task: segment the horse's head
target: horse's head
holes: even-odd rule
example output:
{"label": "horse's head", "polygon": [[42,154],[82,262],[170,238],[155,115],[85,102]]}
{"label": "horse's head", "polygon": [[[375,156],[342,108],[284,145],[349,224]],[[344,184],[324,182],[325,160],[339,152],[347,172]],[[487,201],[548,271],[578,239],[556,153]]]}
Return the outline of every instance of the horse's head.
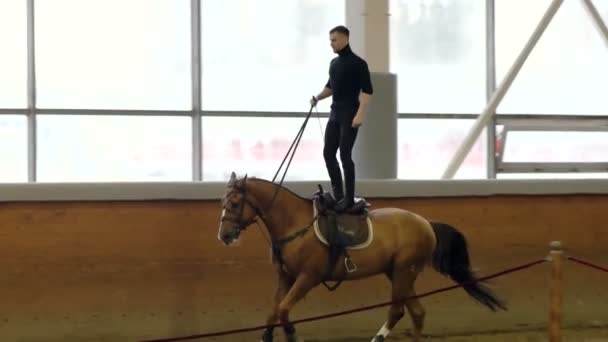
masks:
{"label": "horse's head", "polygon": [[218,233],[218,239],[228,245],[238,240],[241,232],[254,222],[259,213],[257,208],[247,196],[246,185],[247,175],[240,179],[236,179],[236,175],[233,171],[227,184],[226,189],[221,201],[222,205],[221,215]]}

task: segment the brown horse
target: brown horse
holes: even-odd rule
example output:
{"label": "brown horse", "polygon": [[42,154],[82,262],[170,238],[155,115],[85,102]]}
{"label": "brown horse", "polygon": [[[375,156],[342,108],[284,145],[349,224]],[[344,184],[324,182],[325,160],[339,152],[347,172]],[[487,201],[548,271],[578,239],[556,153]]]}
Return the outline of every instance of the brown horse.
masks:
{"label": "brown horse", "polygon": [[[278,275],[278,284],[274,299],[274,306],[266,322],[269,326],[280,322],[289,341],[296,341],[295,329],[289,320],[289,312],[309,291],[324,281],[353,280],[384,273],[391,282],[393,301],[415,295],[414,282],[425,265],[430,265],[436,270],[458,283],[468,283],[462,287],[470,296],[492,310],[499,308],[506,310],[505,305],[486,287],[473,281],[475,276],[471,270],[465,237],[454,228],[446,224],[430,222],[415,213],[396,208],[381,208],[370,210],[366,213],[373,224],[373,239],[366,248],[349,251],[351,257],[357,261],[357,270],[349,273],[342,261],[331,268],[328,262],[328,248],[312,233],[314,204],[312,199],[301,197],[288,189],[267,180],[245,176],[238,179],[233,171],[222,200],[222,208],[218,237],[226,246],[238,240],[240,233],[260,217],[267,229],[272,241]],[[400,304],[396,303],[390,306],[387,320],[371,341],[383,341],[404,314],[404,304],[413,322],[413,340],[419,341],[424,323],[425,311],[419,300],[413,299]],[[264,330],[262,342],[270,342],[273,338],[273,328]]]}

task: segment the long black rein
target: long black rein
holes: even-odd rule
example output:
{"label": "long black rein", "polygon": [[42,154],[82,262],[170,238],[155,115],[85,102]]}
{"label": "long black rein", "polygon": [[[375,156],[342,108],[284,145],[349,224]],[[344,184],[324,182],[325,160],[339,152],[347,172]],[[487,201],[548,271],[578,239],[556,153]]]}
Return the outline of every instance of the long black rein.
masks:
{"label": "long black rein", "polygon": [[[309,119],[312,113],[314,106],[311,105],[310,109],[307,115],[291,145],[279,167],[272,180],[272,183],[274,183],[280,171],[289,156],[289,160],[279,183],[276,187],[272,198],[264,210],[265,213],[269,210],[276,199],[286,176],[288,170],[304,132]],[[310,229],[317,217],[315,216],[308,225],[284,238],[272,240],[271,245],[273,258],[279,265],[279,271],[283,271],[284,262],[282,254],[282,246],[298,237],[302,236]]]}
{"label": "long black rein", "polygon": [[305,128],[312,113],[314,106],[311,107],[295,138],[285,156],[273,178],[271,183],[274,183],[289,154],[291,153],[288,164],[286,166],[282,177],[278,185],[275,189],[274,195],[269,203],[265,209],[265,210],[269,210],[275,200],[287,174],[287,171],[292,161],[305,129]]}
{"label": "long black rein", "polygon": [[[289,154],[291,153],[291,155],[285,169],[278,186],[275,187],[275,191],[272,198],[263,211],[256,210],[263,220],[265,219],[262,213],[268,212],[275,200],[281,188],[287,173],[287,171],[292,161],[311,114],[314,107],[312,105],[295,138],[290,147],[273,178],[271,183],[274,183]],[[273,260],[277,262],[279,272],[284,272],[284,262],[282,252],[283,246],[297,238],[305,235],[312,226],[319,215],[318,212],[306,226],[283,238],[271,240],[271,245]],[[329,291],[335,290],[342,282],[340,279],[334,286],[329,286],[324,280],[323,283]],[[332,273],[333,267],[330,267],[327,277]]]}

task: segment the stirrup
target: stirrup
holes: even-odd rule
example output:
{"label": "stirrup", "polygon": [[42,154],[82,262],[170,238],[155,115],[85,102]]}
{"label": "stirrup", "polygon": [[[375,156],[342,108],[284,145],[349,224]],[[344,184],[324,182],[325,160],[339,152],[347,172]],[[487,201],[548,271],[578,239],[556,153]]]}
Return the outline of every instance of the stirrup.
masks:
{"label": "stirrup", "polygon": [[349,256],[345,258],[345,261],[344,261],[347,272],[350,273],[354,272],[358,269],[357,268],[356,264],[353,263],[350,257],[351,256]]}

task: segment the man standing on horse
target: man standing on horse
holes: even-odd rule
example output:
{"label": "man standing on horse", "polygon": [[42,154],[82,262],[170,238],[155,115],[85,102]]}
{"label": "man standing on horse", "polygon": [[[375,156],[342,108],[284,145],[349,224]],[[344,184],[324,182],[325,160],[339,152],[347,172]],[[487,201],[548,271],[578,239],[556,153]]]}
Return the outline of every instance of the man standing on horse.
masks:
{"label": "man standing on horse", "polygon": [[[354,205],[355,187],[355,167],[352,157],[352,152],[359,128],[363,123],[369,99],[373,93],[369,69],[366,61],[352,51],[349,42],[349,30],[344,26],[337,26],[330,30],[330,39],[332,50],[339,55],[330,61],[329,79],[321,92],[310,100],[310,105],[314,106],[323,99],[332,96],[332,102],[330,116],[326,128],[323,155],[331,182],[334,197],[338,201],[334,209],[338,211],[345,211]],[[342,173],[336,157],[338,147],[340,151],[340,159],[344,172],[345,194],[342,182]]]}

